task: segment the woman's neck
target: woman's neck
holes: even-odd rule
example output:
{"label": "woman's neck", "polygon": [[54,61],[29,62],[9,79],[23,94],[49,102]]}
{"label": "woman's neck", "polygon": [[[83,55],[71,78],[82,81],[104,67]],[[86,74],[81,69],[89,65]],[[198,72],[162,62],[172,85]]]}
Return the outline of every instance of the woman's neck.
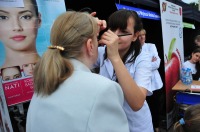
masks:
{"label": "woman's neck", "polygon": [[191,59],[188,61],[193,64],[195,64],[195,62]]}
{"label": "woman's neck", "polygon": [[122,60],[126,54],[127,53],[129,49],[125,49],[127,50],[119,51],[119,54],[121,58]]}
{"label": "woman's neck", "polygon": [[141,42],[141,46],[142,46],[146,43],[144,41],[142,44]]}
{"label": "woman's neck", "polygon": [[22,67],[23,64],[36,63],[40,57],[37,52],[38,51],[22,51],[18,52],[6,52],[5,63],[4,61],[3,67],[18,66]]}

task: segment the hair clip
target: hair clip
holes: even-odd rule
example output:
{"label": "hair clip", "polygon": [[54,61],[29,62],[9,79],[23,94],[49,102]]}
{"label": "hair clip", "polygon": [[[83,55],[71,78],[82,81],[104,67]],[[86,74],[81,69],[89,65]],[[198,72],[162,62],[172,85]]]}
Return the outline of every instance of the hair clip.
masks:
{"label": "hair clip", "polygon": [[182,117],[179,121],[180,124],[183,125],[185,124],[185,122],[183,118]]}
{"label": "hair clip", "polygon": [[47,47],[50,49],[57,49],[63,51],[64,51],[64,47],[60,46],[54,46],[52,45]]}

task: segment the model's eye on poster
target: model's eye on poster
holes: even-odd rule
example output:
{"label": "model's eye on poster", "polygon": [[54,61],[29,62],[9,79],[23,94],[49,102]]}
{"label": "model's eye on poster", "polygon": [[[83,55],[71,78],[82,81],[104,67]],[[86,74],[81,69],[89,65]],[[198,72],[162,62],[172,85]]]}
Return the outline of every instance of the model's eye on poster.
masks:
{"label": "model's eye on poster", "polygon": [[[55,19],[61,14],[66,11],[65,4],[64,0],[10,0],[8,1],[4,0],[0,0],[0,63],[0,87],[1,93],[1,97],[4,102],[4,108],[0,108],[1,118],[4,118],[9,115],[7,109],[7,105],[11,106],[28,101],[32,98],[33,92],[33,71],[36,64],[44,52],[50,44],[50,33],[51,27]],[[5,125],[0,125],[0,129],[6,129]],[[8,114],[2,114],[2,111],[6,111]]]}

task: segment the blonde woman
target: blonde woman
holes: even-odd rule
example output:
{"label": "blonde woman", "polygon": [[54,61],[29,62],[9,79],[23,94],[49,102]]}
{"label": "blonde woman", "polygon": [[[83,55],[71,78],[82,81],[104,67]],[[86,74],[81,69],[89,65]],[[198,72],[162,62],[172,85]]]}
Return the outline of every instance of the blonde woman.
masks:
{"label": "blonde woman", "polygon": [[36,65],[34,72],[34,80],[35,92],[31,101],[28,112],[27,117],[26,132],[59,132],[63,131],[76,132],[83,132],[81,131],[90,132],[129,132],[128,122],[123,107],[124,96],[120,86],[116,83],[104,77],[91,72],[90,69],[96,61],[98,54],[98,43],[97,39],[100,27],[102,25],[103,21],[96,19],[89,14],[71,11],[68,11],[61,15],[56,19],[51,31],[51,45]]}

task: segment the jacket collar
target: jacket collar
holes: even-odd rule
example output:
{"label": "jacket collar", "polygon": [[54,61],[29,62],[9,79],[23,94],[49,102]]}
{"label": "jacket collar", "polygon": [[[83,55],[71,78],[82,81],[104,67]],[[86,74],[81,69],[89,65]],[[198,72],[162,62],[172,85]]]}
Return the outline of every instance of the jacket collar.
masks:
{"label": "jacket collar", "polygon": [[80,61],[76,59],[70,59],[70,63],[71,62],[73,66],[75,71],[80,71],[78,70],[82,71],[91,72],[91,71],[85,64]]}

